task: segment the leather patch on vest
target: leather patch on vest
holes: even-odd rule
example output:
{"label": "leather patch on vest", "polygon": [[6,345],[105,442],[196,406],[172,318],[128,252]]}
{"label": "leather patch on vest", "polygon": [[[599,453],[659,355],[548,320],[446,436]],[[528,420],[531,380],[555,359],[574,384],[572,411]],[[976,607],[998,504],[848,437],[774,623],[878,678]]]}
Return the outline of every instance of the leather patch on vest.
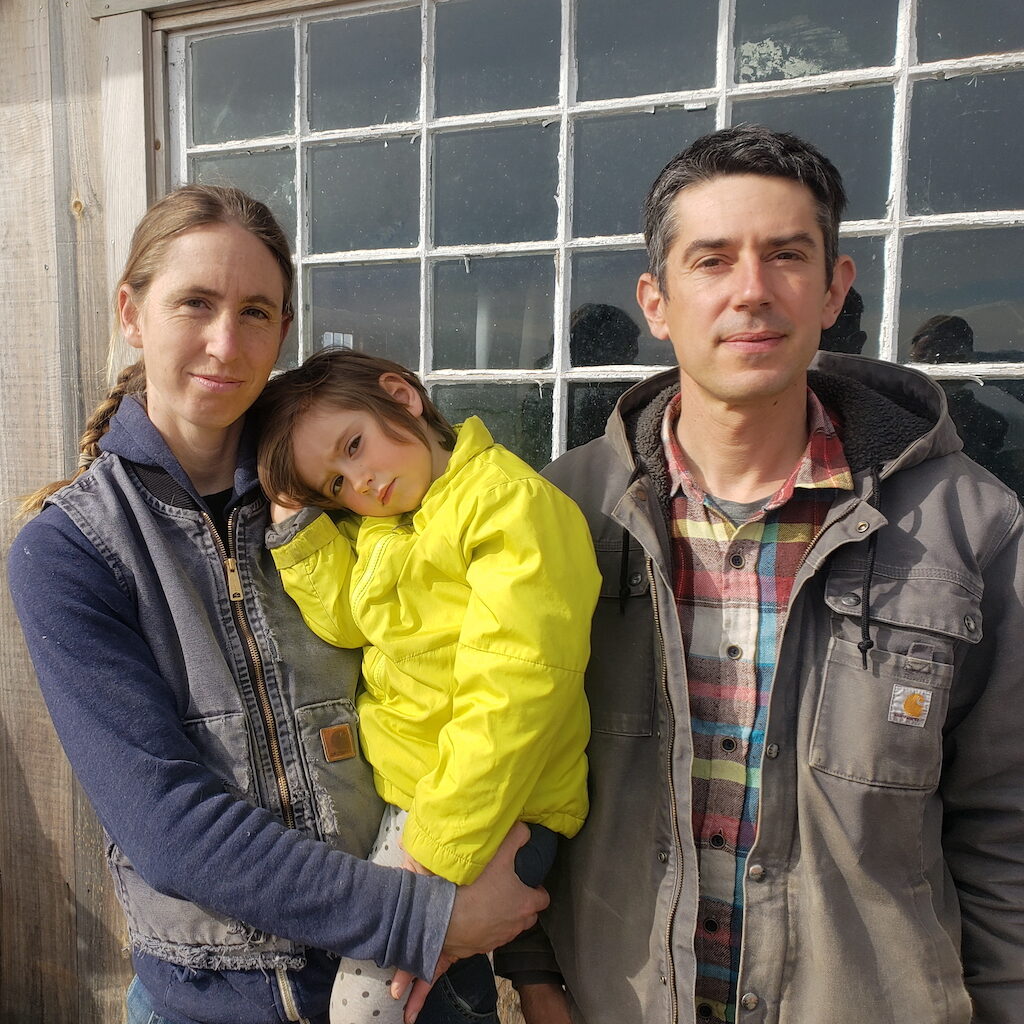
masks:
{"label": "leather patch on vest", "polygon": [[355,756],[356,752],[352,730],[350,724],[342,724],[320,729],[320,736],[326,761],[330,763],[348,759]]}

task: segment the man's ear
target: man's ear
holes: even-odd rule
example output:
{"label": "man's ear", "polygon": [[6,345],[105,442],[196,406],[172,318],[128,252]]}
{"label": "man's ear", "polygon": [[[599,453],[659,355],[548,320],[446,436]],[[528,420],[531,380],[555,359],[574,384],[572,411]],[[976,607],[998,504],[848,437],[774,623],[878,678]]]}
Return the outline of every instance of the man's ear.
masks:
{"label": "man's ear", "polygon": [[142,349],[142,338],[139,324],[140,308],[135,299],[133,288],[126,284],[122,284],[118,290],[117,299],[118,314],[121,332],[126,342],[132,347]]}
{"label": "man's ear", "polygon": [[381,375],[379,379],[379,385],[388,395],[407,408],[413,417],[420,417],[423,412],[423,402],[418,390],[397,373],[388,372]]}
{"label": "man's ear", "polygon": [[662,293],[657,280],[649,273],[644,273],[639,277],[636,294],[637,301],[646,320],[653,337],[663,340],[669,339],[668,327],[665,321],[664,310],[665,299]]}
{"label": "man's ear", "polygon": [[856,277],[856,270],[854,262],[849,256],[839,255],[833,270],[832,280],[826,294],[822,315],[821,328],[825,330],[833,326],[841,312],[846,296]]}

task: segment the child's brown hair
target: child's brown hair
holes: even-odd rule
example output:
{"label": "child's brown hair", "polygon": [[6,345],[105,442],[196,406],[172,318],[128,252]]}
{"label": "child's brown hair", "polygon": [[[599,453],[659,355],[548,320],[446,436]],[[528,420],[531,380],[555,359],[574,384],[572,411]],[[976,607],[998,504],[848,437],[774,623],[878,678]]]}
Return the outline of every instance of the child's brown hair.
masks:
{"label": "child's brown hair", "polygon": [[[451,451],[455,444],[455,431],[430,399],[417,375],[395,362],[363,352],[342,348],[328,348],[314,354],[298,367],[272,378],[253,407],[259,430],[258,473],[264,490],[270,498],[285,498],[300,505],[327,508],[337,507],[326,495],[306,486],[298,476],[295,466],[292,432],[297,420],[314,405],[369,412],[387,436],[396,441],[408,441],[410,434],[426,445],[430,443],[426,430],[433,431],[444,449]],[[381,386],[380,381],[385,374],[397,374],[418,393],[423,405],[422,417],[415,416]]]}

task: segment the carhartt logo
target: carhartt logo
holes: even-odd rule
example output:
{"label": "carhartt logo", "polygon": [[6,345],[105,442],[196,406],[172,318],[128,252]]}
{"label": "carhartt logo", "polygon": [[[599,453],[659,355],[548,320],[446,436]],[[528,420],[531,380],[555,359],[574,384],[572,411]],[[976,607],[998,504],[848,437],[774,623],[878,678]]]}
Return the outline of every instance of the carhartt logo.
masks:
{"label": "carhartt logo", "polygon": [[926,721],[932,695],[930,691],[915,688],[897,684],[894,685],[889,709],[888,720],[896,724],[923,727]]}

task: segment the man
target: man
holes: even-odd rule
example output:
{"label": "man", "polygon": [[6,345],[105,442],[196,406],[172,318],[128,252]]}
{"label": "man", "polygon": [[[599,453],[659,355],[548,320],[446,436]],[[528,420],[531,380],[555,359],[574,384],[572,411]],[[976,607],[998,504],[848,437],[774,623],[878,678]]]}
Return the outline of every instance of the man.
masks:
{"label": "man", "polygon": [[[612,1024],[739,1021],[779,1024],[1006,1024],[1024,1019],[1024,756],[1019,639],[1024,629],[1022,511],[1014,495],[964,456],[940,388],[916,371],[855,356],[816,353],[821,332],[834,323],[856,272],[850,258],[838,254],[838,224],[846,201],[839,173],[816,149],[789,135],[743,125],[702,137],[664,169],[647,198],[644,224],[651,268],[638,281],[638,301],[654,336],[671,343],[679,367],[639,384],[623,395],[603,437],[566,454],[547,471],[588,516],[605,582],[594,625],[588,692],[593,715],[591,815],[582,833],[564,849],[544,922],[578,1022]],[[504,966],[529,970],[521,989],[530,1021],[569,1020],[558,990],[537,973],[553,965],[539,952]]]}

